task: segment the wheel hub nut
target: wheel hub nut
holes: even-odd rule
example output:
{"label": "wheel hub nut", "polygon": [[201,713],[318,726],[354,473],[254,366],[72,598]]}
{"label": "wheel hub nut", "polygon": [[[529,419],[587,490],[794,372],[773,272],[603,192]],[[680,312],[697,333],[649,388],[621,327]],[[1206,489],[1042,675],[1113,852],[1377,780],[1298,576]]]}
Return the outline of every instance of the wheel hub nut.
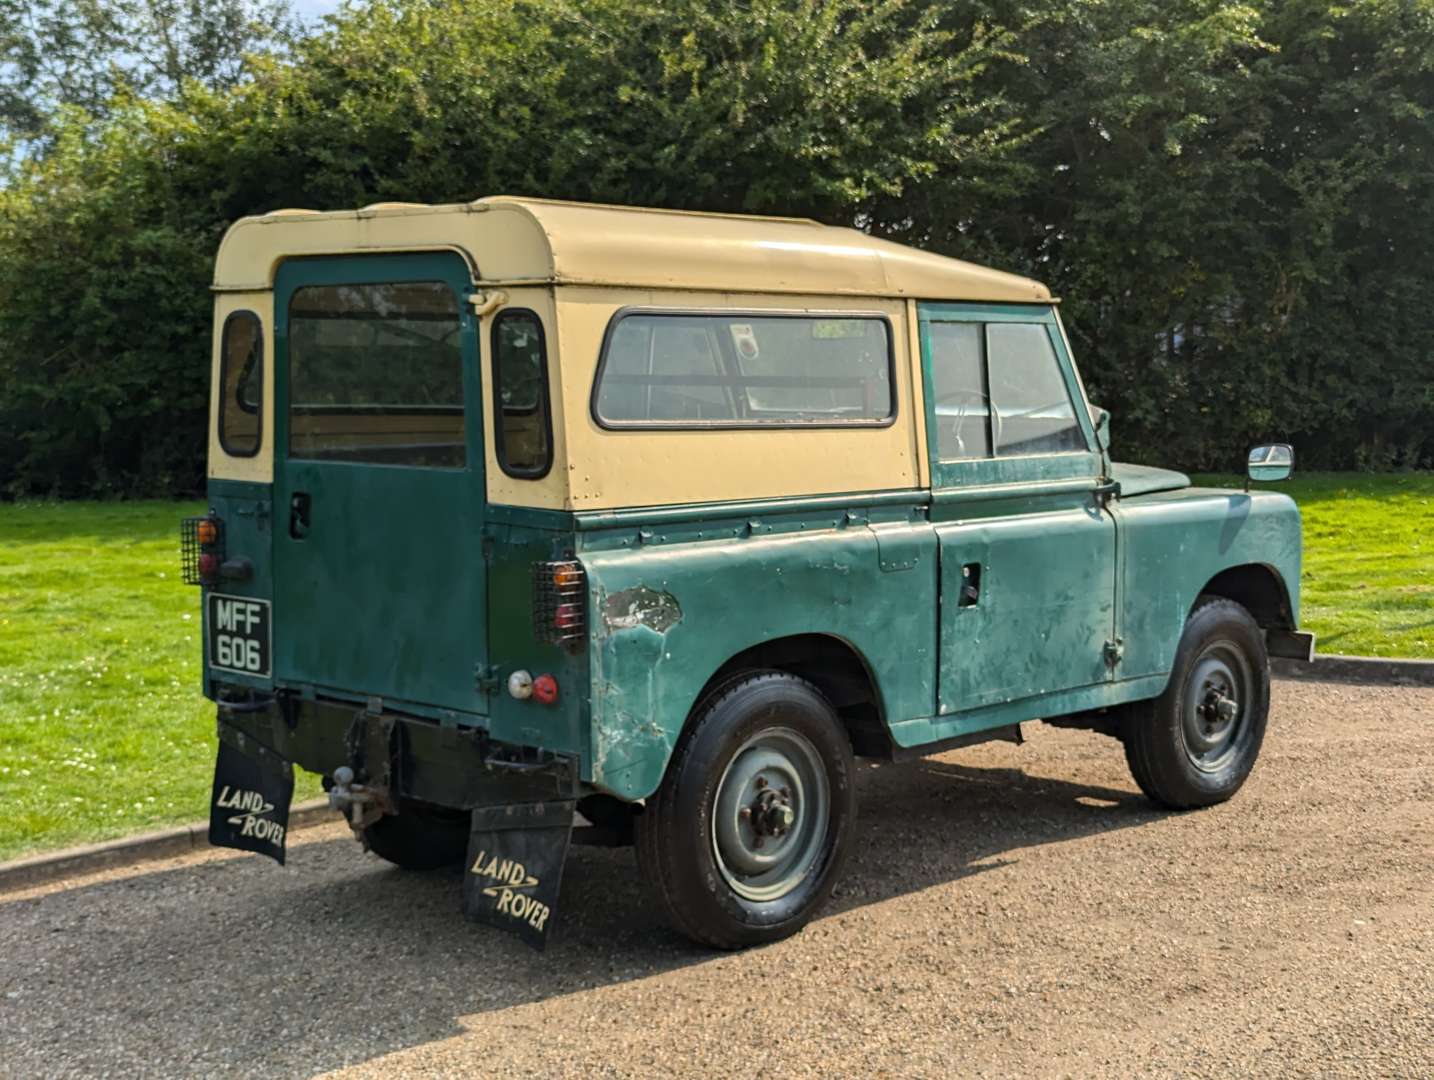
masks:
{"label": "wheel hub nut", "polygon": [[1238,700],[1217,689],[1212,689],[1207,694],[1199,707],[1198,711],[1207,724],[1228,723],[1236,718],[1239,706]]}
{"label": "wheel hub nut", "polygon": [[757,785],[759,789],[758,796],[751,806],[742,808],[740,816],[749,822],[756,836],[754,847],[762,847],[764,837],[779,837],[786,834],[795,822],[795,810],[784,796],[759,780]]}

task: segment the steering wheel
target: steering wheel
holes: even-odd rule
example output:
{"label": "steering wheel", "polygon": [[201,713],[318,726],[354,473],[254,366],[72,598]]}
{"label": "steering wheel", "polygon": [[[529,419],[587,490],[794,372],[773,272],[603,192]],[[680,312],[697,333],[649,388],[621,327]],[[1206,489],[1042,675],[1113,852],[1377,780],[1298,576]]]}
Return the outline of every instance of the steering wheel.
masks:
{"label": "steering wheel", "polygon": [[[991,405],[989,396],[982,391],[965,388],[956,388],[936,396],[934,403],[937,407],[950,403],[960,406],[951,422],[951,433],[959,451],[964,456],[965,446],[960,434],[965,421],[970,416],[989,415],[992,419],[992,448],[999,445],[1000,417]],[[972,404],[980,405],[983,409],[967,411],[965,406]]]}

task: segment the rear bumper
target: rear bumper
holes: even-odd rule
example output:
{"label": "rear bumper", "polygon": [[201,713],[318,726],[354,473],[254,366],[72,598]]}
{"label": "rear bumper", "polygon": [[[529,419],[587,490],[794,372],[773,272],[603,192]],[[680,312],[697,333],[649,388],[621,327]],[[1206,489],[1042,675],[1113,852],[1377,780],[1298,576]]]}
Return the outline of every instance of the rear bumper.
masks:
{"label": "rear bumper", "polygon": [[579,796],[578,763],[575,757],[493,741],[482,728],[445,726],[434,721],[388,712],[373,713],[361,706],[336,702],[302,700],[288,695],[252,703],[218,704],[218,724],[248,737],[280,758],[328,778],[341,766],[348,766],[360,780],[387,789],[395,799],[410,799],[445,807],[463,809]]}

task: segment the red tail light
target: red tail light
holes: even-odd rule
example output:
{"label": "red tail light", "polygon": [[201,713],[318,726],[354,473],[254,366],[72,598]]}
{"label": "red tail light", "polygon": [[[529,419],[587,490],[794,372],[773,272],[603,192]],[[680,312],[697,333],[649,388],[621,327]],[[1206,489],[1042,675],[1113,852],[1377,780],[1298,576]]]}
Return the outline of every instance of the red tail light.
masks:
{"label": "red tail light", "polygon": [[535,637],[542,642],[573,647],[582,641],[586,633],[586,575],[581,563],[574,559],[533,563],[533,622]]}
{"label": "red tail light", "polygon": [[533,680],[532,689],[532,695],[539,703],[547,705],[556,702],[559,692],[558,684],[553,676],[549,674],[542,674]]}
{"label": "red tail light", "polygon": [[224,560],[224,532],[222,520],[212,514],[206,516],[183,519],[181,523],[181,560],[183,579],[187,584],[213,584],[219,580],[221,566]]}

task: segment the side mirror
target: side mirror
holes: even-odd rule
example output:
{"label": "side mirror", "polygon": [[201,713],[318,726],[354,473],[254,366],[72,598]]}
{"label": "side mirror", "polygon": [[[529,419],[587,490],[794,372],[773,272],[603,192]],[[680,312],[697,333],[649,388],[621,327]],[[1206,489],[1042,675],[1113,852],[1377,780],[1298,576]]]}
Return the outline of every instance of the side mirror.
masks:
{"label": "side mirror", "polygon": [[1111,415],[1109,411],[1099,406],[1091,405],[1090,409],[1092,422],[1094,426],[1098,446],[1101,452],[1108,452],[1110,445],[1109,423]]}
{"label": "side mirror", "polygon": [[1267,482],[1287,479],[1291,475],[1294,464],[1294,451],[1289,444],[1277,443],[1258,446],[1250,450],[1247,461],[1247,475],[1250,480]]}

